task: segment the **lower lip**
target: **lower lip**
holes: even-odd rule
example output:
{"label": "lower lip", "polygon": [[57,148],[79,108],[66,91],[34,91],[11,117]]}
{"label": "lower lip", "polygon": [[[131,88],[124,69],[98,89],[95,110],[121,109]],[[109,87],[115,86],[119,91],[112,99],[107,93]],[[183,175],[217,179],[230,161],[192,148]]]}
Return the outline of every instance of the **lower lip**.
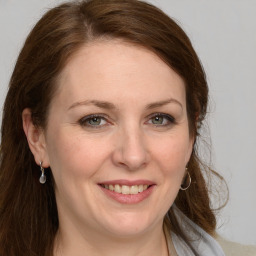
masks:
{"label": "lower lip", "polygon": [[136,204],[141,202],[147,198],[151,195],[155,186],[156,185],[151,185],[149,188],[144,191],[137,194],[123,194],[112,191],[103,187],[99,185],[99,186],[105,194],[109,197],[122,204]]}

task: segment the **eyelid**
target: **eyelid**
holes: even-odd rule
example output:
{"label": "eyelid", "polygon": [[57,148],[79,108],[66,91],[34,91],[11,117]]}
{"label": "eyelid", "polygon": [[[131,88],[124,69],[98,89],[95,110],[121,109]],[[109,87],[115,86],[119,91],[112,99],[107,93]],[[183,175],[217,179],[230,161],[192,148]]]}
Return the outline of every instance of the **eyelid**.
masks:
{"label": "eyelid", "polygon": [[[105,114],[100,113],[98,114],[90,114],[83,117],[78,120],[78,122],[81,126],[91,128],[98,129],[103,127],[109,124],[110,123],[109,119],[111,119]],[[106,121],[107,124],[101,125],[94,125],[96,126],[92,125],[86,124],[86,121],[95,117],[100,118]]]}
{"label": "eyelid", "polygon": [[[95,129],[99,129],[111,124],[111,118],[107,115],[102,113],[99,113],[95,114],[91,114],[84,116],[78,120],[78,123],[83,127]],[[176,122],[175,118],[171,115],[166,113],[156,112],[158,113],[153,113],[148,116],[147,115],[147,119],[146,123],[147,123],[153,118],[157,116],[163,117],[163,118],[167,119],[168,123],[166,124],[156,124],[150,123],[153,125],[157,127],[159,126],[162,127],[171,125],[176,123]],[[100,125],[91,125],[87,123],[86,122],[90,119],[91,119],[95,117],[100,118],[106,121],[106,124]]]}
{"label": "eyelid", "polygon": [[157,116],[160,116],[164,118],[167,118],[170,123],[165,125],[159,124],[160,125],[156,124],[152,124],[155,126],[167,126],[171,124],[175,124],[176,122],[175,118],[172,115],[164,113],[158,112],[159,113],[154,113],[150,115],[147,117],[148,119],[149,120]]}

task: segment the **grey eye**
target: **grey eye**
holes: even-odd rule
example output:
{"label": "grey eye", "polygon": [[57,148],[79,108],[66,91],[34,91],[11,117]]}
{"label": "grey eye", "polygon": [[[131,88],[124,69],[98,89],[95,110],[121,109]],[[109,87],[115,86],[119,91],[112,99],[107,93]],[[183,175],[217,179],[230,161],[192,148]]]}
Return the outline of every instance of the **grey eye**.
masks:
{"label": "grey eye", "polygon": [[152,123],[157,125],[162,124],[163,124],[164,118],[163,116],[156,116],[152,118]]}
{"label": "grey eye", "polygon": [[96,125],[100,125],[102,121],[102,118],[100,117],[94,117],[90,118],[86,121],[91,125],[96,126]]}
{"label": "grey eye", "polygon": [[167,114],[160,113],[158,114],[154,114],[154,115],[150,117],[149,122],[151,124],[152,124],[156,126],[167,126],[171,124],[175,123],[175,119],[171,116]]}
{"label": "grey eye", "polygon": [[107,120],[104,117],[96,115],[91,115],[89,116],[83,117],[83,118],[79,120],[80,125],[84,127],[88,127],[95,128],[101,127],[107,124]]}

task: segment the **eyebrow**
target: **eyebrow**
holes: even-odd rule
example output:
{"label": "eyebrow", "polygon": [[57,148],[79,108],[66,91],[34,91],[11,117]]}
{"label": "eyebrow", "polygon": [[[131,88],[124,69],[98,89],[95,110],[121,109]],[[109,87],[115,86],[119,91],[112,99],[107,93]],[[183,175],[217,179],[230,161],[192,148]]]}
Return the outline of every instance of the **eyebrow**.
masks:
{"label": "eyebrow", "polygon": [[[68,109],[69,110],[76,107],[81,106],[93,105],[103,109],[109,109],[107,110],[117,109],[115,105],[112,103],[106,101],[92,100],[84,100],[86,101],[77,102],[71,105]],[[165,100],[151,103],[146,106],[146,109],[152,109],[166,105],[171,103],[175,103],[178,104],[183,110],[183,106],[178,100],[172,98]]]}
{"label": "eyebrow", "polygon": [[69,110],[71,109],[79,106],[94,105],[98,107],[103,109],[107,109],[109,110],[117,108],[115,106],[115,105],[109,102],[96,100],[84,100],[86,101],[78,102],[77,102],[71,105],[68,109]]}
{"label": "eyebrow", "polygon": [[146,106],[146,109],[151,109],[163,106],[171,103],[175,103],[178,104],[183,110],[183,106],[178,100],[171,98],[169,99],[157,102],[151,103]]}

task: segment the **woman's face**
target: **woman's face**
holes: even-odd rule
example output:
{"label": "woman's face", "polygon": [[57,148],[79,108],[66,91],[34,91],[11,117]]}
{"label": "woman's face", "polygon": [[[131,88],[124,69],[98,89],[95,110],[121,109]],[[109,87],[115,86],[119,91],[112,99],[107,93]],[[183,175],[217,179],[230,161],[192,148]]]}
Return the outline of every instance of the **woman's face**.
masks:
{"label": "woman's face", "polygon": [[139,47],[118,40],[92,43],[79,50],[71,59],[61,74],[58,83],[58,90],[51,103],[48,120],[48,125],[44,133],[45,152],[44,165],[50,165],[55,181],[56,198],[60,222],[60,227],[66,226],[86,227],[89,233],[98,232],[121,236],[140,234],[161,226],[164,217],[169,208],[173,203],[178,192],[185,173],[185,168],[191,154],[193,142],[189,135],[188,122],[186,109],[185,88],[183,80],[158,57],[147,49]]}

